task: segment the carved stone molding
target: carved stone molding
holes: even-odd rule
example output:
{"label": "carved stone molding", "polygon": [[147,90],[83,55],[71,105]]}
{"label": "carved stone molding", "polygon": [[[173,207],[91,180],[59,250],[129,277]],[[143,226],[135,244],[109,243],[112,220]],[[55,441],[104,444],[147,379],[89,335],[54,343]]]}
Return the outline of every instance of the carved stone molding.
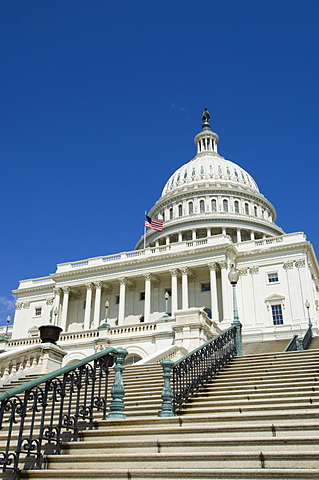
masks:
{"label": "carved stone molding", "polygon": [[18,302],[15,304],[16,310],[21,310],[23,306],[23,302]]}
{"label": "carved stone molding", "polygon": [[46,300],[46,305],[53,305],[54,301],[54,297],[50,298]]}
{"label": "carved stone molding", "polygon": [[258,274],[259,272],[259,266],[254,266],[249,268],[249,272],[251,275]]}
{"label": "carved stone molding", "polygon": [[58,296],[62,295],[63,291],[62,288],[58,287],[55,287],[53,291],[53,292],[55,296],[59,295]]}
{"label": "carved stone molding", "polygon": [[103,286],[102,281],[98,281],[94,282],[94,286],[96,289],[100,288],[101,290]]}
{"label": "carved stone molding", "polygon": [[184,275],[188,275],[189,271],[189,269],[186,265],[185,267],[181,267],[180,270],[181,274]]}
{"label": "carved stone molding", "polygon": [[85,286],[87,290],[92,290],[94,288],[94,284],[91,282],[87,283],[86,282]]}
{"label": "carved stone molding", "polygon": [[284,269],[289,270],[287,269],[292,269],[294,265],[294,261],[287,261],[286,263],[285,261],[283,265]]}
{"label": "carved stone molding", "polygon": [[70,286],[66,286],[62,287],[64,294],[69,294],[71,290]]}
{"label": "carved stone molding", "polygon": [[30,307],[30,302],[24,302],[23,304],[23,308],[26,309]]}
{"label": "carved stone molding", "polygon": [[151,283],[154,288],[155,288],[160,286],[160,279],[157,277],[153,275],[152,276]]}
{"label": "carved stone molding", "polygon": [[218,263],[220,264],[219,265],[221,269],[226,269],[228,266],[227,261],[222,261]]}
{"label": "carved stone molding", "polygon": [[145,280],[150,281],[151,281],[152,277],[152,273],[148,272],[146,273],[143,274],[143,275],[145,279]]}
{"label": "carved stone molding", "polygon": [[118,280],[121,286],[122,285],[126,285],[127,281],[127,278],[125,277],[119,277]]}
{"label": "carved stone molding", "polygon": [[299,260],[295,261],[295,266],[298,268],[302,268],[306,266],[306,263],[304,259]]}
{"label": "carved stone molding", "polygon": [[245,268],[239,269],[238,268],[239,275],[242,276],[247,276],[248,274],[248,267]]}
{"label": "carved stone molding", "polygon": [[209,263],[208,266],[209,270],[212,271],[217,271],[218,269],[218,263],[216,262],[211,262],[213,263]]}
{"label": "carved stone molding", "polygon": [[177,276],[178,274],[178,269],[174,268],[176,269],[173,269],[169,270],[169,271],[172,277],[173,276]]}
{"label": "carved stone molding", "polygon": [[81,297],[81,293],[76,291],[70,291],[69,298],[71,300],[77,300]]}
{"label": "carved stone molding", "polygon": [[136,283],[132,280],[128,280],[127,282],[129,290],[130,291],[134,291],[136,286]]}

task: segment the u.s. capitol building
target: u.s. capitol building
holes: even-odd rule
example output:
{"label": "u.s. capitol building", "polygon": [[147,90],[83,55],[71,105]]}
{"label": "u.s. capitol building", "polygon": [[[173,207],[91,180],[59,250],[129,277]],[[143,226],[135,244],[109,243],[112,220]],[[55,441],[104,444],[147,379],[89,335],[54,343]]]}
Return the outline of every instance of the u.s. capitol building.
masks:
{"label": "u.s. capitol building", "polygon": [[196,156],[175,171],[167,181],[159,199],[148,214],[151,218],[164,220],[162,231],[150,229],[137,243],[136,250],[59,264],[55,272],[45,277],[20,281],[18,289],[14,291],[17,297],[12,337],[8,344],[9,349],[16,348],[38,342],[38,326],[54,322],[63,329],[59,343],[68,353],[64,359],[64,364],[80,359],[107,345],[126,347],[132,360],[182,355],[208,340],[229,326],[233,318],[232,291],[228,276],[232,264],[239,272],[237,295],[239,316],[243,327],[244,342],[289,338],[294,334],[302,335],[307,330],[310,316],[314,333],[318,335],[318,303],[319,277],[318,264],[312,245],[301,232],[286,234],[276,223],[275,207],[261,194],[255,181],[243,168],[219,155],[217,147],[219,136],[210,129],[209,114],[206,109],[203,113],[202,130],[195,136]]}

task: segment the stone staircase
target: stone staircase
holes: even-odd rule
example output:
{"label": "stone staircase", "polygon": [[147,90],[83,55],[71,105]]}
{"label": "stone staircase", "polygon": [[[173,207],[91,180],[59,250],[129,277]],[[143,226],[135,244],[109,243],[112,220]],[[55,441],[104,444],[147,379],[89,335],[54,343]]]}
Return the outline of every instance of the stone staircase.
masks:
{"label": "stone staircase", "polygon": [[162,372],[158,365],[128,366],[124,372],[126,420],[96,420],[93,430],[82,432],[79,442],[65,442],[62,447],[62,454],[53,456],[44,451],[43,470],[23,470],[19,478],[28,479],[109,479],[132,480],[159,479],[164,480],[227,479],[270,479],[319,479],[319,350],[287,353],[276,353],[239,357],[188,404],[187,408],[172,418],[157,418],[161,402]]}

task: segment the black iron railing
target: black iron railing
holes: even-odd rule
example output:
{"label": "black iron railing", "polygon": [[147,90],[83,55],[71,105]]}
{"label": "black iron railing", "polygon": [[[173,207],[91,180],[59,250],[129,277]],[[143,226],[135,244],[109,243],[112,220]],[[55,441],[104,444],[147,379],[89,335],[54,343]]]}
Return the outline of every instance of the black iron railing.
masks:
{"label": "black iron railing", "polygon": [[12,472],[12,479],[16,478],[19,471],[19,464],[25,456],[30,467],[36,469],[41,468],[43,451],[48,451],[52,454],[59,454],[63,437],[74,442],[78,439],[80,430],[87,428],[92,429],[95,412],[99,412],[100,418],[106,419],[109,368],[113,363],[113,358],[117,353],[117,349],[109,348],[103,351],[20,386],[12,389],[0,395],[0,429],[7,434],[5,447],[0,453],[0,462],[3,472]]}
{"label": "black iron railing", "polygon": [[215,377],[232,359],[237,354],[236,339],[240,335],[235,325],[231,327],[212,339],[183,357],[175,363],[167,359],[161,362],[164,372],[164,385],[162,395],[163,402],[161,411],[159,416],[164,417],[174,416],[196,392],[202,388],[207,382]]}
{"label": "black iron railing", "polygon": [[287,352],[293,351],[297,351],[298,349],[298,336],[297,334],[293,336],[287,347],[286,347],[284,351]]}
{"label": "black iron railing", "polygon": [[284,351],[287,352],[291,351],[304,350],[308,349],[310,345],[313,336],[312,329],[312,325],[309,325],[309,326],[303,338],[301,339],[298,338],[298,335],[294,335],[293,337]]}
{"label": "black iron railing", "polygon": [[312,338],[313,334],[312,333],[312,325],[310,325],[307,330],[307,331],[304,336],[302,340],[302,346],[305,351],[310,345]]}

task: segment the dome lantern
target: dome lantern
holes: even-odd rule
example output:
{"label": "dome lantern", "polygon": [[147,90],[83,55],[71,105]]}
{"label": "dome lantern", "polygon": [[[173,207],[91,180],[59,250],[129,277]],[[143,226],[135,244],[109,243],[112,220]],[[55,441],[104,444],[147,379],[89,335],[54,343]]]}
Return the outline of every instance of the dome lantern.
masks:
{"label": "dome lantern", "polygon": [[194,141],[197,146],[197,154],[205,153],[210,152],[215,152],[217,155],[217,145],[219,138],[217,134],[211,131],[209,122],[210,118],[210,115],[206,107],[202,114],[202,131],[194,137]]}

